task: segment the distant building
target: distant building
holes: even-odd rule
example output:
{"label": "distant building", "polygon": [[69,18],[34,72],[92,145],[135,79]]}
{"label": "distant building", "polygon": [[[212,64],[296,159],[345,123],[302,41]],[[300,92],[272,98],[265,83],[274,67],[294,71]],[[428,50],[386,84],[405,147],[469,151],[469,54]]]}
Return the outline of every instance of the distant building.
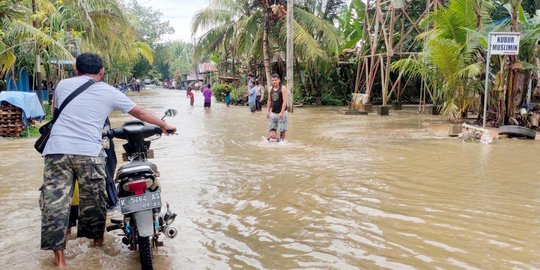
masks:
{"label": "distant building", "polygon": [[202,63],[200,64],[199,65],[199,73],[210,73],[217,72],[217,65],[214,63]]}

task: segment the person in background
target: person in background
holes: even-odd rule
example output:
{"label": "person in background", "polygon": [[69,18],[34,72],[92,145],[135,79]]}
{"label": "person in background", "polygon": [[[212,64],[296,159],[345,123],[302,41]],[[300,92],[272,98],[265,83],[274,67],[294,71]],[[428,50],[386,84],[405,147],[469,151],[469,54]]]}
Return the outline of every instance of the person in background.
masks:
{"label": "person in background", "polygon": [[249,88],[248,95],[248,102],[250,109],[251,113],[254,113],[256,110],[256,88],[255,86],[250,89]]}
{"label": "person in background", "polygon": [[254,80],[255,82],[254,75],[250,72],[248,75],[247,83],[246,96],[247,97],[249,97],[250,90],[255,86]]}
{"label": "person in background", "polygon": [[262,111],[262,102],[264,98],[264,93],[265,91],[264,86],[260,85],[259,80],[257,79],[255,80],[256,98],[256,110],[258,111]]}
{"label": "person in background", "polygon": [[253,87],[255,86],[255,80],[254,75],[250,72],[248,75],[247,89],[248,91]]}
{"label": "person in background", "polygon": [[231,102],[231,92],[228,87],[228,85],[225,85],[225,102],[227,107],[229,107]]}
{"label": "person in background", "polygon": [[141,88],[141,81],[138,77],[135,81],[135,90],[138,92],[140,92]]}
{"label": "person in background", "polygon": [[192,87],[188,87],[186,93],[187,91],[187,96],[190,100],[190,105],[193,106],[194,104],[194,94],[191,88]]}
{"label": "person in background", "polygon": [[210,108],[211,106],[211,99],[212,95],[211,84],[209,84],[203,89],[204,103],[204,107],[206,108]]}
{"label": "person in background", "polygon": [[48,82],[49,99],[48,101],[50,106],[50,110],[51,114],[53,113],[54,109],[54,104],[53,104],[55,88],[55,84],[51,81]]}

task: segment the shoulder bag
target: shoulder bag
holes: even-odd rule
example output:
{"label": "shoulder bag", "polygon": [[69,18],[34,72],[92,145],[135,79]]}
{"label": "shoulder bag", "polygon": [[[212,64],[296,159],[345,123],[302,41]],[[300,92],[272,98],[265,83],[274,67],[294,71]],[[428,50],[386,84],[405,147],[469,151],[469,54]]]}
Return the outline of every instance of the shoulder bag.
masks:
{"label": "shoulder bag", "polygon": [[41,154],[43,153],[44,149],[49,138],[54,124],[60,115],[62,111],[71,100],[95,83],[95,80],[89,80],[78,88],[66,98],[62,104],[59,109],[54,109],[53,119],[49,122],[40,127],[39,131],[41,135],[36,141],[33,147]]}

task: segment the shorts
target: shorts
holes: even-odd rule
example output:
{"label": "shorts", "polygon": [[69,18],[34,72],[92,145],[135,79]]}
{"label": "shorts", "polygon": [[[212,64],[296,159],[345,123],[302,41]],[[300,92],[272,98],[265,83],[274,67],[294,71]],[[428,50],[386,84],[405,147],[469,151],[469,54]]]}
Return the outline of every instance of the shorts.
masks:
{"label": "shorts", "polygon": [[250,103],[249,104],[250,110],[252,113],[256,111],[257,110],[256,103],[254,102]]}
{"label": "shorts", "polygon": [[211,106],[211,102],[204,102],[204,106],[206,109],[206,107],[210,108]]}
{"label": "shorts", "polygon": [[104,153],[97,157],[74,155],[54,154],[45,156],[44,161],[45,167],[40,199],[40,205],[42,213],[41,232],[41,250],[61,250],[66,248],[66,234],[69,223],[70,209],[74,187],[73,188],[75,175],[79,184],[79,209],[77,237],[86,237],[92,239],[103,237],[105,229],[107,206],[105,159]]}
{"label": "shorts", "polygon": [[269,130],[276,129],[277,132],[283,132],[287,131],[288,115],[288,114],[289,113],[285,112],[282,119],[278,119],[278,114],[272,112],[270,113],[269,122],[269,126],[268,128]]}

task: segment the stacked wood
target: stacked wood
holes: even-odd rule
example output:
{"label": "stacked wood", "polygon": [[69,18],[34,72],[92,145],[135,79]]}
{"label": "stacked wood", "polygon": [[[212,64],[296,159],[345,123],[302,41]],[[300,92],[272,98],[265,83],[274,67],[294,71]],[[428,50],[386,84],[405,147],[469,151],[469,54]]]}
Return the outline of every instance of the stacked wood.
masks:
{"label": "stacked wood", "polygon": [[22,110],[19,108],[8,103],[2,102],[0,105],[0,136],[5,137],[20,137],[23,129],[22,118]]}

